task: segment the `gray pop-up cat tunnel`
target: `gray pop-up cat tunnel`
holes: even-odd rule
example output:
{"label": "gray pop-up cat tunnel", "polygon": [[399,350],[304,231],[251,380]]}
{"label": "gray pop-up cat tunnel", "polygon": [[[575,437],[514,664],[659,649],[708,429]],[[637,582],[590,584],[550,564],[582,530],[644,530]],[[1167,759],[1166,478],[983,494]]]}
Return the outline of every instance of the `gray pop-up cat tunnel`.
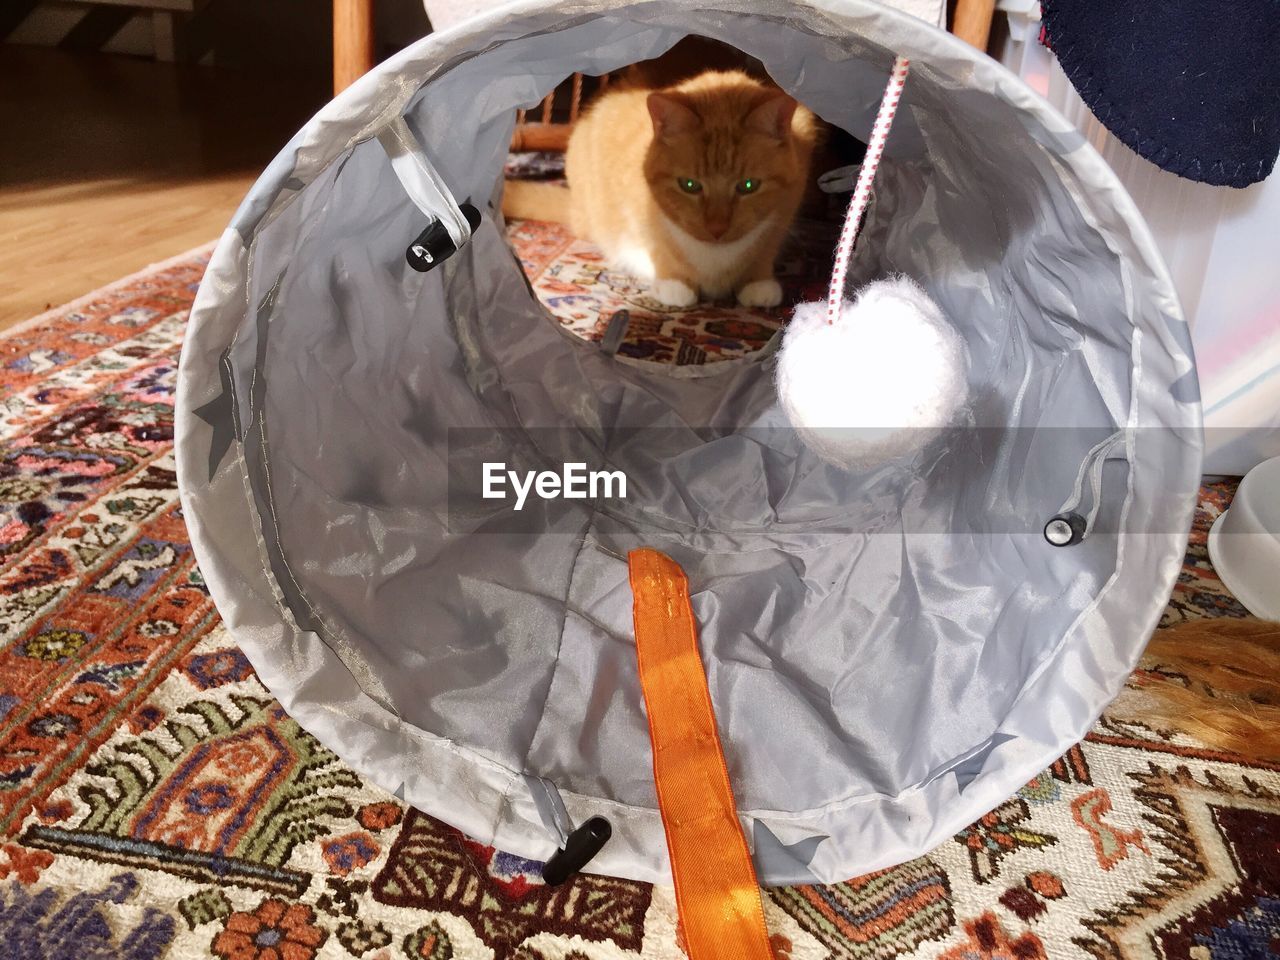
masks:
{"label": "gray pop-up cat tunnel", "polygon": [[[366,777],[481,841],[518,855],[545,860],[578,824],[603,815],[614,832],[588,870],[652,881],[668,875],[637,670],[625,556],[641,545],[667,552],[687,571],[706,672],[738,808],[762,882],[837,881],[919,855],[1002,802],[1083,736],[1135,664],[1179,573],[1200,470],[1199,401],[1187,327],[1147,230],[1111,172],[1071,126],[1009,72],[952,37],[869,1],[658,0],[631,5],[589,1],[521,4],[412,46],[343,92],[290,142],[249,195],[216,250],[192,313],[180,371],[177,451],[184,510],[203,575],[229,629],[288,713]],[[776,82],[827,121],[864,140],[895,54],[913,63],[854,268],[861,280],[902,272],[923,284],[964,338],[970,355],[967,427],[933,443],[911,463],[860,471],[829,468],[803,446],[777,410],[771,353],[689,369],[634,362],[565,333],[535,299],[505,239],[497,202],[515,117],[575,71],[598,75],[659,54],[690,33],[723,40],[758,58]],[[556,470],[566,458],[604,464],[630,477],[627,499],[510,501],[483,499],[468,477],[480,461]],[[424,272],[407,263],[406,248],[432,234],[458,251]]]}

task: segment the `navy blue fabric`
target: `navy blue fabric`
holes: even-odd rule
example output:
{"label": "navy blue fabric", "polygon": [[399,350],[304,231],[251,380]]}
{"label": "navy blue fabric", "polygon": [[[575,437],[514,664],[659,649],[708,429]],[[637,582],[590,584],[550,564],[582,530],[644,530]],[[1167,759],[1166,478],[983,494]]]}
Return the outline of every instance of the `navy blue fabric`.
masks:
{"label": "navy blue fabric", "polygon": [[1205,183],[1243,187],[1269,176],[1280,151],[1280,0],[1043,0],[1042,11],[1048,43],[1083,100],[1114,135],[1146,159],[1175,174]]}

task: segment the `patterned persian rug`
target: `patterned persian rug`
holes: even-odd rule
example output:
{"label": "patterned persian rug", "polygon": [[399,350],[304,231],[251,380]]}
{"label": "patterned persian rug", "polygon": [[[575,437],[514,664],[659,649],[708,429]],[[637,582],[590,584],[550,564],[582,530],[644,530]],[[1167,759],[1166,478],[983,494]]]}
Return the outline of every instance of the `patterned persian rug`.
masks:
{"label": "patterned persian rug", "polygon": [[[171,444],[175,369],[186,314],[206,260],[197,253],[150,270],[0,337],[0,958],[332,960],[681,960],[671,890],[587,875],[555,891],[542,886],[536,865],[481,845],[362,781],[283,713],[220,624],[190,550],[176,490]],[[840,885],[769,890],[765,905],[780,959],[864,960],[902,956],[954,960],[1138,957],[1248,959],[1273,954],[1280,942],[1280,766],[1216,752],[1183,737],[1105,717],[1087,739],[997,809],[921,859]],[[598,306],[629,297],[562,233],[525,224],[513,228],[518,253],[545,278],[574,287],[574,329],[587,329]],[[1206,559],[1206,526],[1230,501],[1231,484],[1206,487],[1181,581],[1165,620],[1244,615]],[[638,353],[671,360],[682,343],[710,358],[746,352],[764,336],[732,310],[697,320],[671,316],[635,343]]]}

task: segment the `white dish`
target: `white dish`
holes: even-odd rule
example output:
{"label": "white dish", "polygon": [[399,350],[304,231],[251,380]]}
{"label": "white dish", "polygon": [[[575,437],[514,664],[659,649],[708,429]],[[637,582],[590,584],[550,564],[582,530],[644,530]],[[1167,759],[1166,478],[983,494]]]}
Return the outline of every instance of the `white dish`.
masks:
{"label": "white dish", "polygon": [[1215,520],[1208,535],[1208,549],[1212,564],[1226,586],[1252,614],[1261,618],[1280,621],[1280,458],[1273,458],[1252,469],[1242,481],[1230,508]]}

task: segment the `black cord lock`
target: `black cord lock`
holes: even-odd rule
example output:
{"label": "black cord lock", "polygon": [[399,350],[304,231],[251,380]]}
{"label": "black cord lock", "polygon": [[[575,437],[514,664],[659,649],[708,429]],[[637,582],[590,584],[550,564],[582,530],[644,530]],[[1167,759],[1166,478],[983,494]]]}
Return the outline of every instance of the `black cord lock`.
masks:
{"label": "black cord lock", "polygon": [[611,823],[599,815],[586,821],[569,835],[563,848],[556,852],[545,864],[542,871],[544,882],[550,886],[559,886],[571,879],[597,855],[612,835]]}
{"label": "black cord lock", "polygon": [[[410,267],[419,272],[427,272],[458,251],[442,221],[437,218],[428,225],[409,246],[406,251],[406,259]],[[459,207],[473,231],[479,228],[481,221],[481,215],[475,206],[468,202],[463,202]]]}

